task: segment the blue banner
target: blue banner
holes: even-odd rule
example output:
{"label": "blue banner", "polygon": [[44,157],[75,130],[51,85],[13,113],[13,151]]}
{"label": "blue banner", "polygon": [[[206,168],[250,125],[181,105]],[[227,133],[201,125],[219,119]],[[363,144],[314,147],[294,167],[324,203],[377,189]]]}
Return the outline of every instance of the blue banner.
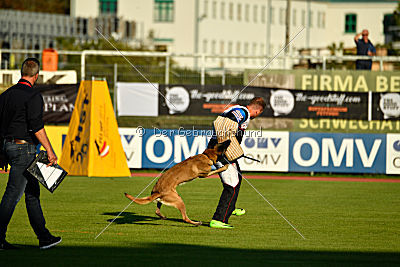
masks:
{"label": "blue banner", "polygon": [[202,153],[206,148],[208,141],[207,136],[211,137],[212,131],[210,130],[188,130],[180,129],[176,130],[162,129],[153,128],[155,129],[145,129],[142,139],[142,168],[157,168],[162,169],[169,165],[170,167],[182,161],[191,156]]}
{"label": "blue banner", "polygon": [[321,133],[290,133],[289,142],[289,171],[294,172],[324,172],[347,173],[386,173],[386,134],[343,134]]}

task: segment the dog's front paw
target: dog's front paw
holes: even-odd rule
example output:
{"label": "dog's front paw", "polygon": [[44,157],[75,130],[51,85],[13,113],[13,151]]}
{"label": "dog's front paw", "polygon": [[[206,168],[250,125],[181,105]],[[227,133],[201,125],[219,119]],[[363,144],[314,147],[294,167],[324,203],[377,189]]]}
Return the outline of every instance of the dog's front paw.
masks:
{"label": "dog's front paw", "polygon": [[194,226],[197,226],[195,227],[202,225],[202,222],[200,221],[198,222],[194,222]]}

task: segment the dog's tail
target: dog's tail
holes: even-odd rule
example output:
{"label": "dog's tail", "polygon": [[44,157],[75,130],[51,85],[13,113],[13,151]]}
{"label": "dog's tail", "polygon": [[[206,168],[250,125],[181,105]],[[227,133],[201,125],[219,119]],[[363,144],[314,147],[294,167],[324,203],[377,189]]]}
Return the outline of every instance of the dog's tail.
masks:
{"label": "dog's tail", "polygon": [[161,196],[162,195],[158,193],[154,193],[150,196],[143,198],[136,198],[132,196],[127,193],[125,193],[125,196],[129,199],[133,201],[138,204],[147,204],[153,201],[157,198]]}

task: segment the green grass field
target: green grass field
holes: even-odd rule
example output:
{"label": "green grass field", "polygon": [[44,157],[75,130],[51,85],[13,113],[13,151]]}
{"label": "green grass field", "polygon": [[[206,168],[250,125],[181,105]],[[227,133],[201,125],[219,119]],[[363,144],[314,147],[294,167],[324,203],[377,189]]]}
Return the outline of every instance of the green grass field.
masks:
{"label": "green grass field", "polygon": [[[203,226],[196,227],[183,223],[179,211],[171,207],[163,206],[162,211],[170,219],[161,221],[154,213],[156,204],[141,205],[133,204],[95,241],[94,237],[130,202],[122,195],[124,191],[136,196],[153,178],[98,178],[68,177],[53,195],[42,189],[42,203],[48,227],[54,235],[61,235],[64,241],[55,248],[43,252],[38,249],[38,242],[29,224],[23,199],[19,202],[9,227],[7,241],[21,247],[19,251],[0,251],[0,266],[37,266],[42,265],[63,266],[117,266],[184,265],[199,266],[216,265],[220,266],[311,265],[353,265],[358,264],[375,266],[400,264],[400,183],[380,183],[267,180],[249,180],[290,221],[291,221],[306,238],[302,239],[244,180],[237,205],[247,210],[246,216],[230,218],[230,222],[236,228],[220,230],[207,227],[218,201],[222,187],[218,179],[198,179],[177,188],[184,200],[190,219],[203,221]],[[0,174],[0,194],[3,194],[7,180],[7,174]],[[142,196],[149,194],[151,185]]]}

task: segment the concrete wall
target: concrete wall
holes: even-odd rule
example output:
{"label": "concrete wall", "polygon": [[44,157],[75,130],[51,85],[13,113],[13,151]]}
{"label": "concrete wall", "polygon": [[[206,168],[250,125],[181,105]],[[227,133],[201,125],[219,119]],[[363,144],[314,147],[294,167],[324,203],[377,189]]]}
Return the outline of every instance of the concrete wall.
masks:
{"label": "concrete wall", "polygon": [[71,0],[70,3],[70,8],[71,16],[78,17],[83,17],[87,18],[91,17],[94,18],[98,16],[100,12],[99,0]]}

